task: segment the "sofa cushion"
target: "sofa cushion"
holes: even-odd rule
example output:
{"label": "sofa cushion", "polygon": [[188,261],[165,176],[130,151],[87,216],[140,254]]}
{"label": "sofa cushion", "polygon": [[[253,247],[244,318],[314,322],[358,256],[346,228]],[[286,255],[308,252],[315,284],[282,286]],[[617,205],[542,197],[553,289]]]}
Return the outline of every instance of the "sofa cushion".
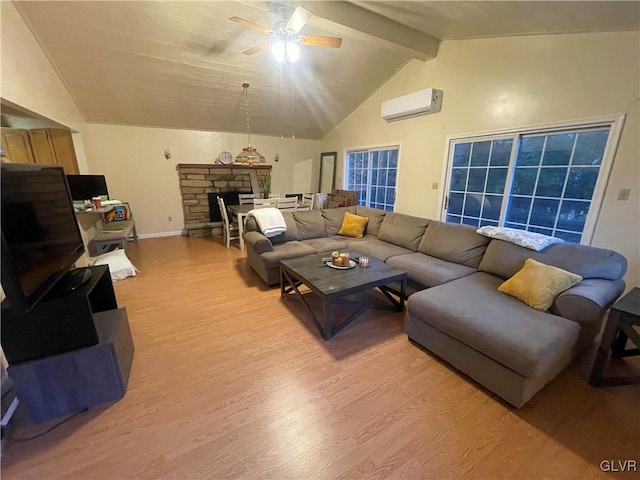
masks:
{"label": "sofa cushion", "polygon": [[361,252],[366,255],[384,261],[393,256],[414,253],[410,250],[375,238],[369,240],[365,240],[355,243],[349,243],[349,247]]}
{"label": "sofa cushion", "polygon": [[575,244],[554,244],[542,251],[536,252],[502,240],[492,239],[488,245],[484,256],[478,268],[482,271],[507,279],[511,277],[522,268],[526,259],[530,258],[546,264],[555,266],[579,275],[585,278],[600,278],[610,280],[620,279],[626,273],[627,263],[625,257],[611,250]]}
{"label": "sofa cushion", "polygon": [[273,246],[273,251],[264,253],[260,256],[266,267],[267,268],[278,268],[280,260],[287,258],[291,258],[314,254],[316,253],[315,249],[298,241],[291,241],[286,243]]}
{"label": "sofa cushion", "polygon": [[347,212],[345,212],[344,220],[342,225],[338,233],[340,235],[356,238],[363,238],[365,229],[368,222],[368,218]]}
{"label": "sofa cushion", "polygon": [[314,249],[317,253],[328,252],[347,248],[347,242],[336,239],[333,237],[323,237],[314,239],[302,240],[301,243],[310,247]]}
{"label": "sofa cushion", "polygon": [[298,240],[303,240],[315,238],[325,237],[325,224],[321,212],[318,210],[294,212],[292,214],[297,224],[298,236]]}
{"label": "sofa cushion", "polygon": [[[297,224],[293,216],[290,212],[282,212],[283,217],[285,221],[287,227],[286,231],[280,234],[270,238],[271,242],[275,245],[276,244],[281,244],[289,241],[293,241],[298,240],[298,231]],[[252,217],[249,218],[255,222],[255,219]],[[247,222],[250,220],[248,218]]]}
{"label": "sofa cushion", "polygon": [[418,247],[418,251],[431,256],[470,267],[477,268],[484,254],[490,239],[477,233],[473,227],[465,225],[449,224],[437,221],[431,221],[428,225],[425,233]]}
{"label": "sofa cushion", "polygon": [[407,308],[410,315],[432,326],[527,378],[535,378],[543,375],[562,356],[566,356],[576,343],[580,329],[577,323],[551,314],[534,310],[516,299],[496,291],[502,279],[482,272],[478,272],[469,276],[413,294],[409,298]]}
{"label": "sofa cushion", "polygon": [[355,214],[369,218],[366,231],[368,234],[377,235],[379,234],[380,226],[387,212],[383,210],[357,205],[355,208]]}
{"label": "sofa cushion", "polygon": [[321,214],[323,218],[325,226],[325,235],[330,236],[337,235],[339,230],[342,225],[344,218],[346,212],[355,213],[355,209],[354,205],[349,207],[343,207],[331,209],[325,209],[321,210]]}
{"label": "sofa cushion", "polygon": [[541,263],[529,258],[525,262],[523,268],[499,286],[498,291],[514,297],[537,310],[545,311],[553,304],[555,299],[559,294],[582,281],[582,277],[562,269]]}
{"label": "sofa cushion", "polygon": [[367,235],[365,234],[362,238],[350,237],[339,235],[335,235],[331,237],[336,240],[344,242],[351,248],[358,248],[356,246],[359,242],[373,240],[377,240],[377,237],[373,235]]}
{"label": "sofa cushion", "polygon": [[[394,256],[388,259],[386,263],[403,270],[407,272],[409,279],[425,288],[436,286],[475,273],[477,269],[444,260],[420,253],[410,253],[412,254]],[[357,244],[354,248],[358,248]]]}
{"label": "sofa cushion", "polygon": [[380,239],[398,246],[406,248],[415,252],[418,248],[421,239],[430,220],[403,214],[388,212],[385,216],[380,227],[378,236]]}

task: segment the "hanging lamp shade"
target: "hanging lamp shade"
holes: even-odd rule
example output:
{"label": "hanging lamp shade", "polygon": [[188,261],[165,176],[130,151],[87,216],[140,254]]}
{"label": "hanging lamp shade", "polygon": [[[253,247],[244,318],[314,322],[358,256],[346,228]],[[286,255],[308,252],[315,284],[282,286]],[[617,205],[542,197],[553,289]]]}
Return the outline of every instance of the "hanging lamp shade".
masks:
{"label": "hanging lamp shade", "polygon": [[265,157],[261,154],[254,148],[249,145],[243,148],[241,152],[235,157],[235,163],[244,163],[248,164],[255,163],[265,163]]}
{"label": "hanging lamp shade", "polygon": [[242,149],[240,153],[235,156],[235,163],[248,164],[264,163],[266,160],[264,156],[251,146],[250,131],[249,105],[248,94],[248,89],[250,85],[248,82],[244,82],[242,85],[246,101],[246,116],[248,140],[248,145]]}

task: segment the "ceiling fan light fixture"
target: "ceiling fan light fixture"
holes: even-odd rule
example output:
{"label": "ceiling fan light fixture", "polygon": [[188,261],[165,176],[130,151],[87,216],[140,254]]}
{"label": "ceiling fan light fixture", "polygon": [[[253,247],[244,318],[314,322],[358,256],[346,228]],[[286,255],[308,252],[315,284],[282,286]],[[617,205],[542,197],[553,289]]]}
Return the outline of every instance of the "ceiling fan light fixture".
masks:
{"label": "ceiling fan light fixture", "polygon": [[275,58],[278,62],[283,62],[285,59],[286,51],[285,42],[281,40],[278,40],[273,43],[272,48],[272,52]]}
{"label": "ceiling fan light fixture", "polygon": [[276,40],[272,45],[272,52],[275,59],[279,62],[284,62],[285,60],[290,63],[294,63],[300,60],[301,56],[300,49],[296,41],[286,40]]}
{"label": "ceiling fan light fixture", "polygon": [[300,48],[296,42],[288,41],[286,44],[286,48],[287,58],[290,63],[295,63],[300,59],[301,55]]}
{"label": "ceiling fan light fixture", "polygon": [[313,15],[310,11],[300,6],[294,8],[287,5],[280,5],[272,1],[267,1],[270,12],[279,14],[281,20],[275,22],[271,29],[236,16],[230,17],[229,20],[251,29],[270,35],[272,39],[242,52],[246,55],[253,55],[271,47],[272,53],[278,62],[296,63],[301,57],[300,44],[313,47],[323,47],[340,48],[343,38],[311,35],[300,35],[301,31]]}

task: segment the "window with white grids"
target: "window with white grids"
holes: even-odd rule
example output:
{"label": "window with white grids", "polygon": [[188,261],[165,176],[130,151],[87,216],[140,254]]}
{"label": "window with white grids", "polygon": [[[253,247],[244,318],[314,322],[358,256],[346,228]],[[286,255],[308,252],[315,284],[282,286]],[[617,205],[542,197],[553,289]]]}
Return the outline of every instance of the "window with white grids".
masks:
{"label": "window with white grids", "polygon": [[[448,170],[444,203],[443,220],[449,223],[460,223],[477,227],[488,225],[511,227],[561,238],[570,243],[589,243],[592,234],[612,159],[613,146],[619,137],[620,124],[612,120],[598,124],[527,132],[468,138],[459,138],[450,141]],[[611,138],[614,125],[616,138]]]}
{"label": "window with white grids", "polygon": [[358,204],[393,212],[395,202],[399,147],[387,147],[376,149],[352,151],[347,153],[346,165],[345,186],[347,190],[358,190]]}

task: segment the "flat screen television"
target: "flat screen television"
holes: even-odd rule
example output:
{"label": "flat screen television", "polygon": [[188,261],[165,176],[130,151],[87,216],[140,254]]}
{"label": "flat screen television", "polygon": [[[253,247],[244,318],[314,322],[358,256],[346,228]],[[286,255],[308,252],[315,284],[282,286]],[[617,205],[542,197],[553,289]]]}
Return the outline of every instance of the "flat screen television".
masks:
{"label": "flat screen television", "polygon": [[94,197],[103,196],[109,196],[107,186],[105,175],[67,175],[67,179],[72,199],[75,201],[80,201],[89,200]]}
{"label": "flat screen television", "polygon": [[[84,246],[75,215],[65,174],[62,167],[15,164],[2,164],[0,177],[1,185],[1,262],[2,266],[1,277],[2,285],[12,309],[17,308],[27,312],[55,286],[66,275],[84,252]],[[90,270],[80,269],[76,273],[84,276]]]}

